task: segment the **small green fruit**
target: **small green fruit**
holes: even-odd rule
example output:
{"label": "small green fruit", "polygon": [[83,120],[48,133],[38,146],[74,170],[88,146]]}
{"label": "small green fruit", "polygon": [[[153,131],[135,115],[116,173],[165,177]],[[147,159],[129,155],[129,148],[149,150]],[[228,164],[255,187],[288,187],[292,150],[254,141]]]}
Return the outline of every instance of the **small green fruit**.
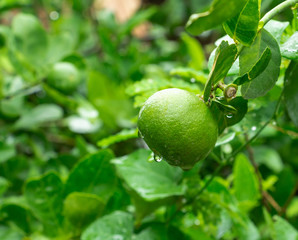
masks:
{"label": "small green fruit", "polygon": [[171,165],[178,166],[185,170],[191,169],[196,162],[205,158],[210,153],[216,142],[218,134],[218,125],[211,111],[199,97],[192,93],[180,89],[172,88],[160,91],[151,96],[145,103],[139,113],[138,126],[140,134],[150,148],[155,154],[164,159]]}
{"label": "small green fruit", "polygon": [[62,92],[66,93],[70,93],[74,91],[76,89],[80,82],[80,74],[77,68],[72,63],[66,62],[60,62],[55,64],[54,64],[47,78],[47,83],[54,88]]}

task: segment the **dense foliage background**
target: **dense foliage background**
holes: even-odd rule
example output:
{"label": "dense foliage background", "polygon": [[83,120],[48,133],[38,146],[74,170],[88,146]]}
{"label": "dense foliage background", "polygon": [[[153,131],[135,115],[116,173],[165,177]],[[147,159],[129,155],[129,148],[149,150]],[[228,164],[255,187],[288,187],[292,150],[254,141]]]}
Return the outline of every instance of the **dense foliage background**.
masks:
{"label": "dense foliage background", "polygon": [[[219,26],[194,38],[185,32],[184,27],[191,13],[205,11],[212,2],[207,0],[115,1],[1,0],[0,5],[0,222],[0,240],[31,239],[106,239],[121,240],[196,239],[201,240],[224,239],[256,240],[260,239],[297,240],[298,214],[298,138],[297,61],[297,20],[290,8],[280,14],[265,26],[275,39],[282,52],[281,71],[277,82],[271,90],[264,87],[263,96],[248,100],[248,109],[243,110],[243,121],[223,130],[212,153],[191,170],[184,172],[179,168],[170,166],[164,161],[156,162],[143,141],[138,136],[136,126],[138,111],[148,97],[158,90],[175,87],[202,94],[214,61],[215,49],[221,41],[215,41],[225,35],[223,28]],[[49,77],[53,67],[60,62],[69,62],[77,69],[78,85],[73,86],[65,80],[67,86],[62,90],[49,83]],[[262,15],[282,1],[263,0],[260,11]],[[225,80],[226,84],[232,81],[239,75],[239,67],[234,64]],[[258,137],[242,148],[254,136]],[[288,68],[291,59],[293,68]]]}

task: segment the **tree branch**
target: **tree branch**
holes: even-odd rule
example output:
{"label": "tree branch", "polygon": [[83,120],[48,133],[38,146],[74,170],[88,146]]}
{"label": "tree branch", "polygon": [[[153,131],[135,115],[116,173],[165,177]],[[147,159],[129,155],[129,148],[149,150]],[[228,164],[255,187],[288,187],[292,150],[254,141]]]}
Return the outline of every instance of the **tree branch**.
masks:
{"label": "tree branch", "polygon": [[261,28],[270,20],[276,15],[281,12],[290,7],[293,6],[297,3],[298,3],[298,0],[287,0],[278,5],[265,14],[261,20],[260,19]]}
{"label": "tree branch", "polygon": [[[262,198],[262,202],[265,206],[269,212],[270,210],[270,209],[267,203],[268,202],[278,213],[281,211],[281,207],[279,205],[269,193],[263,189],[262,181],[262,177],[258,168],[258,166],[256,162],[255,162],[253,150],[250,145],[247,145],[247,149],[249,158],[251,163],[254,168],[255,173],[258,179],[259,190]],[[245,137],[248,141],[248,137],[247,134],[245,134]]]}

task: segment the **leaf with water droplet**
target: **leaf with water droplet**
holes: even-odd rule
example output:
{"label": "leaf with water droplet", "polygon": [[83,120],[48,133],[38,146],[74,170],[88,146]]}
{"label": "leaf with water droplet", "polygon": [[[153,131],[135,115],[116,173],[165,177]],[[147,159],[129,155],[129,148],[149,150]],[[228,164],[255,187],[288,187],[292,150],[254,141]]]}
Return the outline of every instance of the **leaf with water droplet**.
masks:
{"label": "leaf with water droplet", "polygon": [[64,186],[60,178],[56,173],[50,172],[38,178],[33,179],[27,182],[25,186],[24,194],[29,207],[35,216],[43,225],[45,230],[49,236],[55,236],[59,230],[61,226],[62,222],[62,212],[63,194]]}
{"label": "leaf with water droplet", "polygon": [[234,98],[228,102],[227,101],[226,99],[222,98],[218,98],[212,106],[211,109],[218,120],[219,132],[219,134],[223,132],[223,131],[226,127],[231,126],[241,121],[244,117],[247,111],[247,105],[248,101],[243,98],[244,97],[239,96],[235,98]]}
{"label": "leaf with water droplet", "polygon": [[289,59],[293,60],[297,60],[298,58],[298,32],[295,32],[280,48],[282,56]]}
{"label": "leaf with water droplet", "polygon": [[82,240],[92,240],[96,239],[101,240],[101,239],[122,240],[131,240],[133,233],[133,216],[125,212],[117,211],[98,219],[86,228],[81,237]]}
{"label": "leaf with water droplet", "polygon": [[219,109],[220,110],[226,114],[227,115],[229,114],[230,115],[234,113],[237,113],[237,109],[225,101],[222,101],[225,99],[216,99],[212,100],[214,101]]}

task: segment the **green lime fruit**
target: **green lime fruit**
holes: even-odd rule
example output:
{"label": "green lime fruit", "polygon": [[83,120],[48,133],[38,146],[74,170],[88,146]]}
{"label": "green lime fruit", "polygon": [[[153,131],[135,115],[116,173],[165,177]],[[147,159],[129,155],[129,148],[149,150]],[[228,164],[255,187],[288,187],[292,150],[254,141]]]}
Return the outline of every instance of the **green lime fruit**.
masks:
{"label": "green lime fruit", "polygon": [[60,62],[55,64],[54,64],[48,76],[47,81],[49,85],[58,90],[65,93],[70,93],[74,91],[76,89],[80,82],[80,74],[77,68],[72,63],[66,62]]}
{"label": "green lime fruit", "polygon": [[205,158],[210,153],[216,142],[218,134],[218,127],[217,122],[210,109],[204,102],[204,101],[194,94],[185,90],[172,88],[159,91],[154,94],[146,101],[139,114],[138,123],[139,132],[142,137],[154,154],[165,160],[171,165],[178,166],[185,170],[191,169],[196,162]]}

